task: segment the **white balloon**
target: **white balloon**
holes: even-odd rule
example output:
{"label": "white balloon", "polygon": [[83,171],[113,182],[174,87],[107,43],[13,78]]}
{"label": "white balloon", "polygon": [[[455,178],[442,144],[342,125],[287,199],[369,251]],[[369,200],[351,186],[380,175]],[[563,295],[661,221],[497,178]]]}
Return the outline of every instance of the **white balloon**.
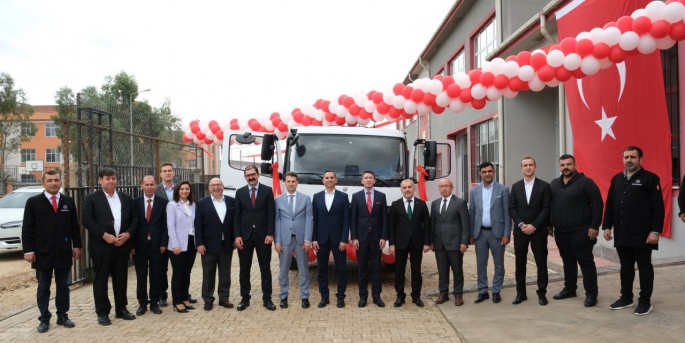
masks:
{"label": "white balloon", "polygon": [[[273,131],[274,129],[274,127],[271,121],[269,120],[262,121],[259,122],[262,123],[262,127],[263,126],[269,131]],[[212,132],[208,132],[208,134],[210,133]]]}
{"label": "white balloon", "polygon": [[502,90],[503,97],[504,97],[507,99],[512,99],[517,96],[518,92],[516,92],[512,91],[509,87],[506,88]]}
{"label": "white balloon", "polygon": [[191,138],[191,139],[195,137],[195,135],[191,130],[189,127],[185,132],[186,137]]}
{"label": "white balloon", "polygon": [[383,117],[383,115],[376,111],[374,111],[372,115],[373,120],[377,122],[382,121]]}
{"label": "white balloon", "polygon": [[463,72],[459,72],[455,78],[455,84],[456,84],[462,89],[470,88],[471,84],[470,76]]}
{"label": "white balloon", "polygon": [[193,139],[194,143],[200,145],[204,144],[204,141],[199,139],[196,137],[194,138]]}
{"label": "white balloon", "polygon": [[[219,125],[222,131],[226,131],[230,130],[230,122],[222,120]],[[282,119],[282,116],[281,117]]]}
{"label": "white balloon", "polygon": [[383,102],[387,104],[388,105],[393,105],[393,101],[395,96],[394,92],[391,90],[389,90],[383,93]]}
{"label": "white balloon", "polygon": [[621,30],[616,27],[610,27],[606,29],[605,29],[602,34],[601,41],[605,43],[610,46],[617,45],[621,37]]}
{"label": "white balloon", "polygon": [[582,39],[590,39],[590,34],[591,33],[584,31],[577,34],[576,39],[576,41],[578,41]]}
{"label": "white balloon", "polygon": [[214,142],[215,145],[217,145],[221,146],[223,144],[223,140],[221,140],[215,139]]}
{"label": "white balloon", "polygon": [[595,44],[602,42],[603,32],[604,30],[601,28],[595,28],[591,30],[589,36],[591,41]]}
{"label": "white balloon", "polygon": [[373,112],[376,108],[376,107],[375,103],[371,100],[367,100],[363,107],[364,108],[366,112],[373,113]]}
{"label": "white balloon", "polygon": [[451,99],[447,94],[445,90],[438,95],[437,96],[435,101],[438,106],[443,107],[447,107],[449,104],[451,100]]}
{"label": "white balloon", "polygon": [[528,65],[524,65],[519,68],[518,76],[522,81],[527,82],[531,81],[534,77],[535,75],[535,71],[533,67]]}
{"label": "white balloon", "polygon": [[545,88],[545,83],[539,79],[537,75],[535,75],[533,79],[529,81],[529,87],[531,91],[538,92]]}
{"label": "white balloon", "polygon": [[484,72],[491,72],[491,62],[489,61],[484,61],[481,66],[481,71]]}
{"label": "white balloon", "polygon": [[335,110],[336,115],[339,117],[344,117],[348,114],[349,114],[348,110],[342,105],[338,105]]}
{"label": "white balloon", "polygon": [[615,64],[607,58],[602,58],[604,59],[599,60],[600,64],[600,69],[606,69]]}
{"label": "white balloon", "polygon": [[407,100],[401,95],[397,95],[399,96],[395,96],[393,100],[393,106],[397,109],[403,109],[404,107],[404,105]]}
{"label": "white balloon", "polygon": [[545,54],[545,52],[544,51],[540,49],[538,49],[534,50],[531,54],[531,55],[538,54]]}
{"label": "white balloon", "polygon": [[287,112],[280,114],[281,121],[285,123],[286,123],[290,122],[293,118],[291,113]]}
{"label": "white balloon", "polygon": [[556,68],[560,66],[564,63],[564,59],[565,57],[563,52],[559,50],[552,50],[547,54],[546,58],[547,64],[551,66],[552,67]]}
{"label": "white balloon", "polygon": [[515,61],[507,61],[504,66],[503,69],[503,74],[509,78],[513,78],[513,77],[518,75],[519,71],[519,64]]}
{"label": "white balloon", "polygon": [[492,101],[496,101],[500,99],[502,96],[503,95],[501,91],[494,86],[491,86],[487,88],[486,94],[488,99]]}
{"label": "white balloon", "polygon": [[287,123],[288,128],[290,129],[294,128],[298,126],[296,121],[293,119],[291,120]]}
{"label": "white balloon", "polygon": [[369,124],[370,120],[370,118],[366,118],[368,119],[359,119],[358,123],[362,126],[367,126]]}
{"label": "white balloon", "polygon": [[415,102],[411,100],[407,100],[404,105],[404,111],[407,113],[412,114],[416,112],[418,107],[418,104]]}
{"label": "white balloon", "polygon": [[215,136],[211,131],[210,131],[206,133],[206,139],[214,140]]}
{"label": "white balloon", "polygon": [[239,118],[238,121],[238,125],[240,130],[245,130],[249,128],[248,122],[247,119],[241,118]]}
{"label": "white balloon", "polygon": [[664,19],[672,24],[682,20],[685,18],[685,5],[679,2],[673,2],[665,6],[664,11]]}
{"label": "white balloon", "polygon": [[504,59],[500,58],[494,58],[491,62],[490,66],[491,72],[495,75],[503,74],[504,67],[506,62]]}
{"label": "white balloon", "polygon": [[348,126],[355,126],[357,122],[357,118],[348,113],[348,115],[346,115],[345,119]]}
{"label": "white balloon", "polygon": [[552,87],[557,87],[561,82],[556,79],[552,79],[552,80],[546,83],[547,86]]}
{"label": "white balloon", "polygon": [[328,112],[332,113],[336,113],[336,108],[337,110],[338,105],[337,101],[330,101],[330,103],[328,107]]}
{"label": "white balloon", "polygon": [[450,102],[449,107],[449,109],[454,113],[458,113],[462,112],[465,108],[465,104],[459,99],[454,99]]}
{"label": "white balloon", "polygon": [[633,19],[637,19],[637,18],[642,16],[646,16],[646,14],[645,9],[640,9],[642,8],[635,10],[631,15],[631,16]]}
{"label": "white balloon", "polygon": [[657,40],[657,48],[662,50],[666,50],[671,48],[676,42],[668,36],[665,37]]}
{"label": "white balloon", "polygon": [[570,71],[573,71],[579,68],[581,64],[582,60],[582,59],[579,54],[573,53],[571,53],[565,57],[563,65],[564,65],[564,68]]}
{"label": "white balloon", "polygon": [[655,51],[657,47],[657,43],[656,39],[652,37],[649,33],[645,33],[640,39],[640,41],[637,48],[642,54],[650,54]]}
{"label": "white balloon", "polygon": [[657,21],[658,20],[664,19],[664,11],[666,6],[664,2],[658,1],[651,1],[645,8],[645,15],[653,22]]}
{"label": "white balloon", "polygon": [[619,40],[619,45],[624,51],[628,51],[632,50],[636,48],[640,42],[640,36],[636,33],[632,31],[629,31],[622,34],[620,39]]}
{"label": "white balloon", "polygon": [[486,95],[487,90],[483,85],[479,84],[475,84],[471,89],[471,94],[473,98],[478,100],[483,99]]}
{"label": "white balloon", "polygon": [[432,80],[431,79],[429,83],[428,84],[428,92],[432,93],[432,94],[437,96],[438,95],[443,91],[443,85],[441,81],[436,79]]}
{"label": "white balloon", "polygon": [[589,75],[593,75],[597,73],[600,69],[601,66],[599,61],[594,57],[590,55],[582,59],[581,66],[580,68],[583,73],[589,76]]}
{"label": "white balloon", "polygon": [[421,115],[426,115],[431,112],[431,107],[430,107],[423,103],[419,103],[418,106],[417,112]]}
{"label": "white balloon", "polygon": [[321,121],[323,118],[323,110],[317,109],[314,112],[314,118],[319,121]]}
{"label": "white balloon", "polygon": [[360,91],[356,92],[353,98],[355,103],[358,107],[364,107],[364,105],[368,99],[367,95]]}

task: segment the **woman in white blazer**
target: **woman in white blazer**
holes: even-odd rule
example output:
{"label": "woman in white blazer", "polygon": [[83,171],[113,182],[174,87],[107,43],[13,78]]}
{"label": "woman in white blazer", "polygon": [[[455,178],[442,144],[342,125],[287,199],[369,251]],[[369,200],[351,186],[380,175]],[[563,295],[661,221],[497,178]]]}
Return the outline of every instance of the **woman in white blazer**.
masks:
{"label": "woman in white blazer", "polygon": [[173,194],[173,200],[167,204],[167,220],[169,239],[168,248],[170,259],[173,269],[171,284],[173,303],[174,310],[180,313],[188,313],[188,310],[195,309],[189,302],[189,294],[190,274],[196,258],[196,249],[194,237],[195,231],[194,227],[195,205],[190,185],[188,181],[183,181],[175,186]]}

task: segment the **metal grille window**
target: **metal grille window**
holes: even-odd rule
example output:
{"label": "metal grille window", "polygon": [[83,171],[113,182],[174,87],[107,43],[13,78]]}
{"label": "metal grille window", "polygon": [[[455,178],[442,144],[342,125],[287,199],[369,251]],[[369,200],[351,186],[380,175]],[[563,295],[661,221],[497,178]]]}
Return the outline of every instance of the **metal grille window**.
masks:
{"label": "metal grille window", "polygon": [[484,29],[475,36],[474,41],[474,69],[481,67],[487,56],[494,51],[497,47],[496,23],[496,19],[494,19],[488,23]]}
{"label": "metal grille window", "polygon": [[450,62],[450,75],[454,75],[458,72],[465,72],[465,54],[463,50]]}
{"label": "metal grille window", "polygon": [[472,129],[472,145],[473,149],[472,160],[472,182],[481,182],[478,167],[482,162],[490,162],[497,166],[499,163],[498,158],[499,154],[498,149],[498,134],[496,122],[492,119],[475,125]]}
{"label": "metal grille window", "polygon": [[36,154],[35,149],[21,149],[21,162],[32,161],[36,159]]}
{"label": "metal grille window", "polygon": [[669,49],[661,51],[662,68],[665,90],[666,102],[671,132],[672,179],[674,185],[680,185],[679,134],[680,121],[679,104],[678,55],[678,43]]}
{"label": "metal grille window", "polygon": [[45,161],[48,162],[61,162],[61,155],[56,148],[51,148],[53,149],[46,149],[46,157]]}
{"label": "metal grille window", "polygon": [[53,122],[46,122],[45,125],[45,136],[48,137],[56,137],[57,135],[57,125]]}

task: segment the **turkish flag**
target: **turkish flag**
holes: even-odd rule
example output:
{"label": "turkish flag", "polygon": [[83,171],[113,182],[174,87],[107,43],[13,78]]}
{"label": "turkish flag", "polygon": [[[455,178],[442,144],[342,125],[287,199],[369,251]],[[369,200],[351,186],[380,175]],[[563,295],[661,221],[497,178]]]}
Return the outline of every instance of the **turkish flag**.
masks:
{"label": "turkish flag", "polygon": [[[642,167],[657,174],[660,178],[666,213],[662,236],[670,237],[671,226],[672,190],[670,131],[659,49],[652,54],[627,57],[625,62],[614,65],[595,74],[581,79],[572,78],[565,83],[569,115],[574,141],[574,152],[578,169],[596,182],[606,200],[611,178],[625,169],[622,159],[623,151],[628,146],[639,146],[644,152]],[[569,37],[574,37],[578,34],[604,25],[647,5],[649,0],[608,1],[604,0],[575,0],[556,13],[560,40]]]}

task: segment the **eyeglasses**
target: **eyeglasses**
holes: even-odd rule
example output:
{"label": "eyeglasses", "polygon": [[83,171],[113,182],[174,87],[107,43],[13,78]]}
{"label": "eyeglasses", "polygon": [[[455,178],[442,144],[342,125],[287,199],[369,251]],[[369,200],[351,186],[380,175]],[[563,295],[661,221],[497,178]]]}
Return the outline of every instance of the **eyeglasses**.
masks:
{"label": "eyeglasses", "polygon": [[252,173],[250,174],[246,174],[245,177],[252,177],[260,175],[256,173]]}

